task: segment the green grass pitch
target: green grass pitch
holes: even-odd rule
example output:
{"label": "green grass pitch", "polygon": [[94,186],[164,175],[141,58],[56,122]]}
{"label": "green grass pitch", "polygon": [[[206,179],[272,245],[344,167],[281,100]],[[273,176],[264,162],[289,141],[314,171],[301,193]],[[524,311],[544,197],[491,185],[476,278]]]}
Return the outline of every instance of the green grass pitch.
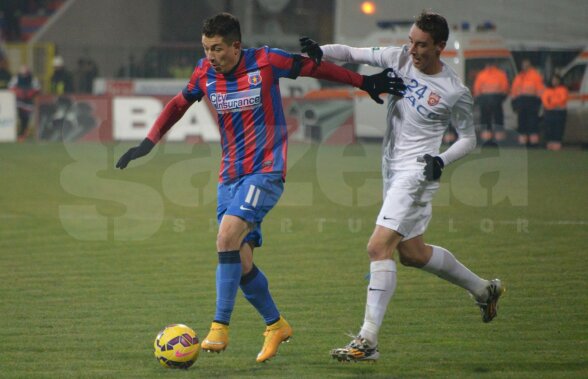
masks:
{"label": "green grass pitch", "polygon": [[381,202],[380,145],[359,145],[349,147],[291,144],[285,195],[263,223],[264,247],[256,251],[256,263],[267,274],[276,303],[295,330],[292,342],[281,346],[278,356],[266,364],[254,363],[262,344],[264,325],[261,318],[239,293],[233,317],[229,348],[219,356],[202,353],[194,366],[186,371],[164,370],[153,357],[152,346],[156,333],[168,323],[186,323],[204,338],[214,313],[216,252],[215,197],[219,150],[216,146],[167,143],[121,172],[114,169],[115,160],[131,145],[74,144],[0,144],[0,378],[242,378],[251,377],[300,378],[572,378],[588,376],[588,258],[588,152],[573,149],[555,153],[541,150],[501,149],[479,150],[446,169],[425,240],[450,249],[462,262],[484,278],[500,277],[508,287],[495,321],[483,325],[477,308],[466,292],[419,270],[399,266],[397,291],[389,306],[380,337],[381,360],[374,364],[346,364],[331,360],[329,350],[348,343],[347,332],[357,332],[363,319],[368,261],[365,249]]}

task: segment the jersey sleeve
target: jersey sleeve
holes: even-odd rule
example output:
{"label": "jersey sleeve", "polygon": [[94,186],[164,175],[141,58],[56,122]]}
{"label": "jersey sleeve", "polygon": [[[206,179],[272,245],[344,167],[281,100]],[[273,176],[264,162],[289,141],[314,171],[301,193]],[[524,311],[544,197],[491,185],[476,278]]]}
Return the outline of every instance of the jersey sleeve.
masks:
{"label": "jersey sleeve", "polygon": [[271,66],[276,78],[288,78],[295,79],[300,74],[300,60],[298,55],[290,53],[280,49],[266,47],[263,48],[266,50],[268,62]]}
{"label": "jersey sleeve", "polygon": [[322,79],[343,84],[347,84],[359,88],[363,82],[363,77],[356,73],[328,62],[324,62],[318,65],[310,59],[297,54],[293,54],[277,49],[269,49],[268,59],[278,77],[286,77],[291,79],[295,79],[299,76],[313,77],[318,79]]}
{"label": "jersey sleeve", "polygon": [[186,98],[184,94],[180,92],[168,102],[156,120],[148,133],[147,138],[149,139],[155,144],[160,141],[163,136],[168,132],[177,121],[179,121],[188,109],[193,103]]}
{"label": "jersey sleeve", "polygon": [[204,74],[202,68],[202,60],[200,60],[197,66],[193,72],[189,81],[182,91],[183,96],[188,102],[192,103],[196,101],[200,101],[204,95],[204,93],[199,86],[199,81],[202,75]]}
{"label": "jersey sleeve", "polygon": [[398,66],[398,60],[403,48],[395,47],[385,47],[357,48],[339,44],[322,45],[321,47],[325,59],[349,63],[367,64],[373,66],[384,68],[394,68]]}
{"label": "jersey sleeve", "polygon": [[454,106],[452,112],[452,123],[458,135],[458,140],[439,156],[443,161],[445,165],[449,164],[463,157],[473,150],[476,146],[476,136],[473,118],[473,99],[470,92],[467,88],[465,88],[463,93]]}

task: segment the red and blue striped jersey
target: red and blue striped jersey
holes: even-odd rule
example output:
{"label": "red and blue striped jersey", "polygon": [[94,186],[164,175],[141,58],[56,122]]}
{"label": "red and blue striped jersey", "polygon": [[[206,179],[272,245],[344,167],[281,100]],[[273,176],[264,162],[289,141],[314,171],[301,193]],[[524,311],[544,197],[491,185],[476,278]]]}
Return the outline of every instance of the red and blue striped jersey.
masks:
{"label": "red and blue striped jersey", "polygon": [[230,182],[245,175],[256,173],[281,172],[284,179],[286,174],[287,140],[287,129],[279,86],[279,77],[296,78],[300,72],[300,56],[266,46],[258,49],[244,49],[238,63],[230,73],[226,74],[216,72],[206,58],[200,60],[183,92],[184,97],[191,103],[206,96],[218,114],[218,124],[220,131],[222,150],[222,159],[219,176],[219,182]]}

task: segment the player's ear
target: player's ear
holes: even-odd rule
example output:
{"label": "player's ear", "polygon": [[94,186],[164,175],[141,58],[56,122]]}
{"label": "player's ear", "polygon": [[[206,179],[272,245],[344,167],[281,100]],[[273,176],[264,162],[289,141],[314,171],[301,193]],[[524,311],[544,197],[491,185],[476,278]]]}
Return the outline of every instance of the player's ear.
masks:
{"label": "player's ear", "polygon": [[442,53],[441,52],[446,46],[446,41],[442,41],[437,44],[436,49],[438,53]]}
{"label": "player's ear", "polygon": [[241,41],[235,41],[232,43],[232,47],[233,47],[235,51],[235,55],[239,55],[240,54],[241,46]]}

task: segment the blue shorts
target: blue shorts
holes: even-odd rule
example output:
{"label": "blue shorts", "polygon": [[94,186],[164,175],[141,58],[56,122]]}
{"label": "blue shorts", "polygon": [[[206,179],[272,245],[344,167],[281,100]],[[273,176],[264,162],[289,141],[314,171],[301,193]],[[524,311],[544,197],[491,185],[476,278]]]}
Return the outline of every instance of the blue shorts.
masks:
{"label": "blue shorts", "polygon": [[281,173],[269,173],[267,174],[253,174],[242,177],[236,181],[227,184],[223,183],[218,183],[217,196],[217,220],[219,224],[225,214],[239,217],[249,223],[253,224],[253,229],[244,239],[243,243],[247,242],[258,248],[262,243],[261,223],[266,214],[275,206],[282,194],[283,190],[283,182]]}

